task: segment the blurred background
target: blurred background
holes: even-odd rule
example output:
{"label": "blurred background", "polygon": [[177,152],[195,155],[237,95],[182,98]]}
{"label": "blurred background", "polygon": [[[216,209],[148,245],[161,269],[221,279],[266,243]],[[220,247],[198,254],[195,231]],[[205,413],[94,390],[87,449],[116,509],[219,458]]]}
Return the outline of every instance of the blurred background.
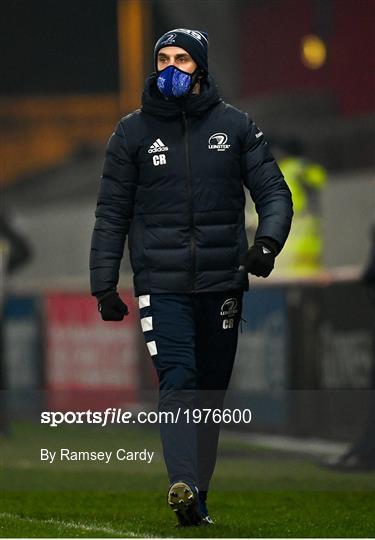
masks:
{"label": "blurred background", "polygon": [[[88,260],[97,194],[106,143],[119,118],[139,107],[144,79],[152,70],[152,53],[155,40],[168,29],[183,27],[207,30],[210,38],[210,69],[224,99],[249,113],[263,131],[293,192],[295,219],[292,233],[272,276],[267,282],[251,279],[252,289],[246,296],[243,315],[247,322],[243,327],[228,402],[232,406],[250,406],[258,413],[249,430],[257,433],[321,439],[349,443],[362,433],[373,386],[373,306],[361,278],[371,251],[371,229],[375,221],[375,78],[375,1],[369,0],[68,0],[2,0],[0,24],[1,62],[0,100],[0,181],[2,194],[0,216],[2,320],[1,373],[3,431],[7,431],[6,410],[16,418],[40,409],[41,403],[35,397],[40,389],[52,392],[48,401],[42,393],[42,406],[61,408],[130,404],[140,408],[156,393],[156,381],[140,329],[138,310],[132,291],[132,275],[126,247],[120,285],[132,313],[123,325],[102,323],[90,294]],[[246,208],[249,242],[256,226],[251,200]]]}

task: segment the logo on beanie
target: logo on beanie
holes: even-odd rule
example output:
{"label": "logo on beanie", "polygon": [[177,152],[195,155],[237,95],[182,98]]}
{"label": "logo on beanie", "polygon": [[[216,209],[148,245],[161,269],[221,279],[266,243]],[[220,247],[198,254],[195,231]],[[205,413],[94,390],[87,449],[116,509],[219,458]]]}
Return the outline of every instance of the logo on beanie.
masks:
{"label": "logo on beanie", "polygon": [[169,34],[166,39],[161,42],[160,45],[165,45],[174,43],[176,38],[176,34]]}
{"label": "logo on beanie", "polygon": [[227,134],[223,133],[216,133],[212,135],[211,135],[208,141],[208,148],[211,149],[219,151],[224,151],[229,148],[230,148],[230,144],[226,144],[228,139],[228,138]]}
{"label": "logo on beanie", "polygon": [[189,35],[197,40],[202,41],[202,36],[207,42],[207,39],[200,33],[196,31],[182,28],[178,28],[180,29],[176,29],[176,31],[185,33]]}

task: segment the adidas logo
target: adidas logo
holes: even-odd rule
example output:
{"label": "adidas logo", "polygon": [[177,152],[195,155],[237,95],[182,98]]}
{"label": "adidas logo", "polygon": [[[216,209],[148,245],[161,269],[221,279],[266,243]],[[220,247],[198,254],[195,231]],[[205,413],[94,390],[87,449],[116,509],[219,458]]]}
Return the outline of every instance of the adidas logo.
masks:
{"label": "adidas logo", "polygon": [[164,144],[159,137],[150,147],[148,151],[148,153],[164,152],[168,151],[168,147],[164,145]]}

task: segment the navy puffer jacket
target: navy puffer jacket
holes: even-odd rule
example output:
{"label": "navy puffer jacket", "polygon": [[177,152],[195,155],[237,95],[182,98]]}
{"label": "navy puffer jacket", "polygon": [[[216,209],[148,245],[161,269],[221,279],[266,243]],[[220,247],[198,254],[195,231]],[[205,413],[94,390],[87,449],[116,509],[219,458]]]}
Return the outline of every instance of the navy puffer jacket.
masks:
{"label": "navy puffer jacket", "polygon": [[289,233],[293,211],[290,191],[261,132],[247,114],[224,102],[219,96],[215,85],[210,77],[202,87],[200,94],[167,101],[156,88],[156,77],[154,73],[146,80],[141,109],[121,119],[108,143],[96,210],[96,220],[92,238],[90,261],[91,285],[92,295],[116,288],[119,277],[119,269],[127,234],[135,296],[152,293],[188,293],[220,291],[249,288],[248,276],[239,266],[248,249],[244,212],[245,200],[244,185],[249,189],[259,217],[256,238],[269,237],[281,250]]}

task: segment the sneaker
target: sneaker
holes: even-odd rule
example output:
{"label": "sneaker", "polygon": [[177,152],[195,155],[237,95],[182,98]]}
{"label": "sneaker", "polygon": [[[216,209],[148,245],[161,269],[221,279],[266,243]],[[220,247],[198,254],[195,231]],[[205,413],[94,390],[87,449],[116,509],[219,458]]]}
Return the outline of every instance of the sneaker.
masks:
{"label": "sneaker", "polygon": [[370,471],[375,469],[375,463],[365,459],[358,453],[352,452],[348,452],[341,456],[333,458],[329,458],[321,462],[323,466],[331,469],[343,472],[361,472]]}
{"label": "sneaker", "polygon": [[175,513],[180,526],[189,526],[200,525],[202,521],[202,517],[199,511],[198,502],[198,489],[194,486],[193,488],[184,482],[175,482],[169,487],[167,498],[169,506]]}
{"label": "sneaker", "polygon": [[199,492],[199,511],[201,515],[201,524],[204,525],[210,525],[214,524],[214,523],[208,512],[206,500],[207,496],[207,492]]}
{"label": "sneaker", "polygon": [[201,525],[213,525],[214,523],[212,519],[208,513],[206,516],[202,516],[201,521]]}

